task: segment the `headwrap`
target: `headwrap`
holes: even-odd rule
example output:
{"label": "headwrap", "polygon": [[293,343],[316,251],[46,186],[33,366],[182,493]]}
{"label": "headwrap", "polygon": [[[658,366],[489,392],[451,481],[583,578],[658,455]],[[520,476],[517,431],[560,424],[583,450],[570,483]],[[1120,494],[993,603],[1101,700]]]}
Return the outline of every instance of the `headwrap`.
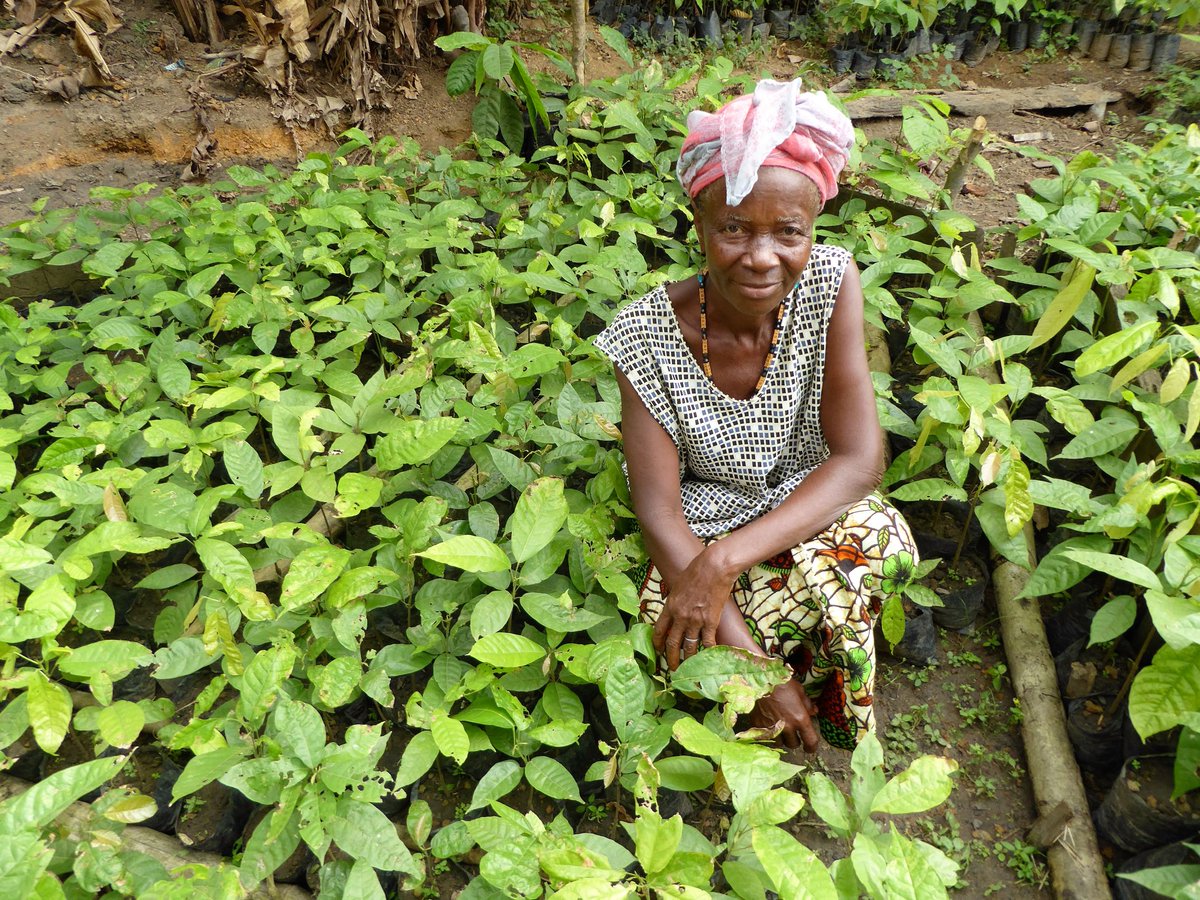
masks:
{"label": "headwrap", "polygon": [[677,175],[686,193],[693,199],[702,189],[724,176],[728,205],[737,206],[753,189],[761,166],[790,168],[807,176],[816,184],[823,204],[837,193],[837,177],[845,165],[854,141],[852,121],[832,104],[823,92],[802,92],[800,79],[785,83],[767,79],[759,81],[752,95],[744,95],[731,101],[715,113],[694,110],[687,118],[688,132],[677,165]]}

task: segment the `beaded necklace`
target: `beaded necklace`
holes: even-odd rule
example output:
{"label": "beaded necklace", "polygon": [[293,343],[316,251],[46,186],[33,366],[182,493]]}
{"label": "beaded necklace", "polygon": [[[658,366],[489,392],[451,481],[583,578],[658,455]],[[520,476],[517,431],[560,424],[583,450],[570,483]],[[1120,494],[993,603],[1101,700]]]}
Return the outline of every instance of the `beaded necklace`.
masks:
{"label": "beaded necklace", "polygon": [[[701,359],[703,372],[709,380],[713,380],[710,361],[708,340],[706,299],[704,285],[705,273],[698,273],[699,289],[699,308],[701,347]],[[778,306],[775,324],[767,354],[759,377],[752,393],[757,394],[764,385],[771,365],[778,347],[781,325],[784,313],[784,304],[782,300]]]}

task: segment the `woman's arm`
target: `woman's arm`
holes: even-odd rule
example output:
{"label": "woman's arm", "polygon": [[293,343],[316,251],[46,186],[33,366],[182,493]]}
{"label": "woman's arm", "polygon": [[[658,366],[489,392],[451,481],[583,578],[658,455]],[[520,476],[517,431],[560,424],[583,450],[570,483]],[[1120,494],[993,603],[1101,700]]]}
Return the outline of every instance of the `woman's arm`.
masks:
{"label": "woman's arm", "polygon": [[[635,390],[619,368],[615,370],[622,401],[622,433],[633,504],[651,560],[659,571],[665,602],[654,630],[654,643],[672,670],[678,666],[685,638],[700,641],[690,648],[719,644],[738,647],[756,655],[767,655],[754,639],[731,594],[736,574],[726,577],[712,570],[704,543],[694,535],[683,516],[679,476],[678,451],[667,433],[648,411]],[[812,720],[815,710],[799,684],[791,680],[758,702],[750,721],[760,727],[780,726],[780,737],[788,747],[802,746],[811,753],[818,746],[818,732]]]}
{"label": "woman's arm", "polygon": [[[650,429],[638,429],[635,411],[633,436],[626,432],[625,443],[636,512],[646,534],[651,557],[669,579],[671,596],[656,626],[655,637],[666,649],[669,663],[674,664],[673,651],[685,637],[698,636],[706,647],[718,643],[717,627],[737,576],[761,561],[810,539],[878,485],[883,469],[883,440],[866,356],[862,289],[856,266],[851,261],[844,274],[827,334],[821,420],[829,455],[777,508],[706,547],[698,541],[686,543],[686,553],[675,550],[674,536],[665,547],[658,535],[684,529],[678,483],[678,458],[670,439],[645,412],[665,446],[655,449]],[[627,404],[623,386],[623,409],[642,404]],[[664,454],[660,462],[649,461],[656,454]]]}

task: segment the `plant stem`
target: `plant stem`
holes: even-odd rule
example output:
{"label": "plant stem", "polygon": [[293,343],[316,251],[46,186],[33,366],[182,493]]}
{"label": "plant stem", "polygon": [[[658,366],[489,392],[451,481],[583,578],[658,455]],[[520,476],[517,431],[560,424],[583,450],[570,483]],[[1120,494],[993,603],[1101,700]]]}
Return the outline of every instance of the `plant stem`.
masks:
{"label": "plant stem", "polygon": [[1156,633],[1155,629],[1149,628],[1138,652],[1135,657],[1120,689],[1100,720],[1100,724],[1114,715],[1130,690],[1132,682],[1138,671],[1142,660],[1149,647],[1151,641]]}
{"label": "plant stem", "polygon": [[974,516],[974,511],[977,506],[980,488],[977,487],[968,500],[968,508],[960,534],[955,554],[949,568],[954,570],[958,564],[964,548],[969,531],[969,527]]}

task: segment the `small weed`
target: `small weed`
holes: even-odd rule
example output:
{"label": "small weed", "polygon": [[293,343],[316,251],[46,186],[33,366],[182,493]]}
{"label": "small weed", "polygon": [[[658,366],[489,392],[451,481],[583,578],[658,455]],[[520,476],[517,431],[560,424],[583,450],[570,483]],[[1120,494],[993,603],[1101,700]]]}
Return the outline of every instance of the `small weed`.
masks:
{"label": "small weed", "polygon": [[608,809],[603,803],[596,800],[589,799],[583,805],[577,806],[576,812],[589,822],[597,822],[604,821],[608,815]]}
{"label": "small weed", "polygon": [[910,670],[905,672],[905,677],[912,683],[914,687],[919,688],[928,683],[937,666],[936,665]]}
{"label": "small weed", "polygon": [[996,781],[988,776],[982,775],[972,777],[972,783],[976,796],[990,799],[995,798],[997,789]]}
{"label": "small weed", "polygon": [[1009,711],[1009,723],[1010,727],[1015,727],[1020,726],[1023,722],[1024,714],[1019,702],[1019,698],[1014,698],[1012,705]]}
{"label": "small weed", "polygon": [[960,653],[950,652],[947,655],[947,659],[950,665],[957,667],[978,664],[982,662],[979,656],[968,650]]}
{"label": "small weed", "polygon": [[1048,883],[1048,876],[1041,852],[1036,847],[1019,840],[1013,841],[999,841],[994,844],[995,856],[1015,873],[1019,882],[1043,889]]}
{"label": "small weed", "polygon": [[1002,663],[999,663],[984,670],[984,674],[991,678],[993,691],[1001,691],[1004,678],[1007,672],[1007,666]]}
{"label": "small weed", "polygon": [[917,739],[917,730],[927,723],[928,705],[913,706],[908,712],[895,714],[890,721],[886,733],[887,741],[893,752],[906,753],[916,753],[918,748]]}

